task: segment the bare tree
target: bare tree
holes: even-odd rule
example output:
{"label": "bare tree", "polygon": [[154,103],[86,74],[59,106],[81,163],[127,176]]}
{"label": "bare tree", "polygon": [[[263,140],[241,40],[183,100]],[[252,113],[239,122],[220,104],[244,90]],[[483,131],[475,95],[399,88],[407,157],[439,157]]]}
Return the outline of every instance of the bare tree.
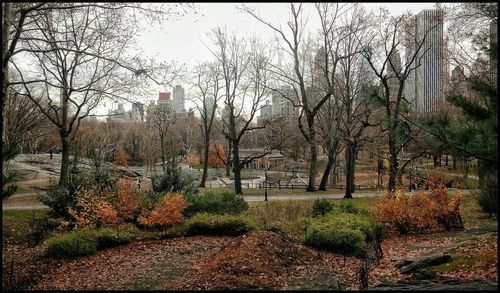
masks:
{"label": "bare tree", "polygon": [[[429,48],[425,49],[424,45],[428,34],[434,27],[417,34],[408,29],[412,27],[413,17],[407,14],[395,17],[389,16],[389,12],[385,10],[380,10],[380,14],[373,20],[372,30],[369,37],[370,41],[362,48],[363,54],[380,83],[381,91],[375,100],[378,105],[382,107],[386,128],[384,129],[387,133],[387,145],[389,156],[389,177],[388,188],[390,192],[395,190],[397,179],[401,171],[399,164],[400,155],[404,148],[413,140],[420,130],[416,133],[412,130],[411,124],[405,119],[412,101],[405,98],[404,87],[410,73],[420,66],[422,57]],[[406,49],[406,58],[400,60],[399,53],[405,51],[405,40],[413,43],[413,50]]]}
{"label": "bare tree", "polygon": [[8,118],[6,128],[8,128],[6,142],[11,145],[16,145],[20,147],[22,153],[23,151],[30,152],[37,149],[32,146],[38,146],[49,133],[50,131],[50,121],[38,110],[36,105],[32,103],[29,99],[23,96],[16,94],[12,88],[9,88],[9,97],[5,110]]}
{"label": "bare tree", "polygon": [[368,96],[372,94],[373,87],[370,72],[371,70],[361,53],[361,48],[366,40],[365,36],[369,22],[364,10],[360,4],[352,4],[350,11],[341,18],[341,28],[338,33],[343,36],[337,46],[339,54],[346,57],[340,60],[336,77],[335,78],[336,85],[335,90],[335,99],[338,100],[338,107],[342,110],[338,117],[340,121],[338,127],[338,131],[345,145],[345,158],[346,190],[344,198],[352,198],[352,194],[355,189],[355,176],[356,158],[360,148],[365,138],[365,129],[374,124],[370,121],[371,115],[371,111],[367,103]]}
{"label": "bare tree", "polygon": [[144,131],[141,134],[141,140],[142,144],[140,145],[140,149],[141,157],[146,167],[146,171],[156,171],[156,155],[158,152],[158,148],[156,142],[157,137],[156,132],[152,127],[145,127]]}
{"label": "bare tree", "polygon": [[[459,67],[467,75],[466,79],[482,79],[494,84],[497,80],[496,72],[498,67],[496,63],[496,49],[497,27],[496,19],[498,16],[498,3],[454,3],[445,5],[442,10],[444,16],[450,24],[447,26],[446,37],[447,48],[446,56],[450,65]],[[485,54],[488,50],[490,54]]]}
{"label": "bare tree", "polygon": [[340,113],[342,110],[337,99],[331,99],[327,101],[318,114],[318,131],[319,139],[323,148],[323,149],[327,156],[327,162],[320,181],[319,190],[326,190],[326,186],[331,172],[336,173],[337,161],[337,157],[340,153],[342,151],[340,127]]}
{"label": "bare tree", "polygon": [[292,102],[297,103],[301,110],[298,120],[299,129],[309,145],[310,156],[309,179],[306,191],[316,191],[317,161],[317,134],[316,119],[319,111],[332,95],[334,87],[333,80],[338,62],[343,57],[336,54],[334,47],[339,40],[335,24],[336,20],[345,10],[345,5],[326,3],[316,4],[315,8],[321,21],[320,35],[321,45],[315,58],[310,58],[311,48],[306,45],[312,43],[305,37],[306,21],[303,4],[290,4],[291,20],[286,23],[291,33],[289,34],[279,26],[274,25],[270,22],[265,20],[250,8],[243,5],[242,9],[274,31],[285,44],[285,52],[292,57],[293,73],[286,72],[277,66],[273,67],[279,80],[292,86],[299,101],[292,98]]}
{"label": "bare tree", "polygon": [[209,150],[213,125],[214,123],[217,105],[222,96],[221,66],[217,63],[206,63],[198,65],[196,75],[196,86],[198,91],[197,95],[193,99],[196,105],[196,108],[201,117],[200,124],[199,124],[203,138],[203,171],[201,181],[199,187],[205,187],[208,170],[208,166]]}
{"label": "bare tree", "polygon": [[142,163],[141,144],[145,143],[141,138],[142,134],[145,130],[145,123],[132,123],[128,124],[125,130],[125,135],[124,148],[130,156],[129,165],[131,160],[133,163],[141,165]]}
{"label": "bare tree", "polygon": [[[265,49],[263,45],[258,43],[255,39],[250,41],[250,48],[247,48],[247,44],[244,39],[238,39],[235,35],[230,35],[224,30],[218,28],[213,31],[217,51],[213,53],[222,69],[222,75],[224,82],[225,95],[224,100],[225,107],[223,110],[226,118],[222,131],[231,144],[232,148],[232,165],[234,176],[235,192],[242,195],[241,178],[241,166],[248,161],[264,156],[266,153],[240,160],[239,147],[245,133],[254,130],[266,128],[267,123],[263,125],[253,125],[252,122],[263,101],[269,90],[267,83],[269,78],[267,69],[271,56]],[[244,100],[248,100],[249,107],[248,113],[243,113],[248,103]]]}
{"label": "bare tree", "polygon": [[[128,57],[124,54],[131,45],[136,32],[138,20],[136,13],[140,10],[148,15],[155,15],[159,19],[167,13],[161,9],[143,9],[137,4],[58,3],[38,4],[3,5],[3,14],[7,16],[4,20],[3,30],[7,33],[3,40],[4,55],[3,62],[4,88],[15,85],[22,94],[31,99],[47,117],[59,130],[63,148],[63,156],[61,166],[60,184],[66,183],[68,179],[69,156],[72,137],[77,130],[80,121],[85,117],[105,98],[126,98],[126,92],[135,88],[146,80],[164,81],[166,69],[157,77],[151,68],[159,69],[157,64],[147,64],[137,56]],[[19,79],[11,81],[8,77],[9,64],[19,73]],[[49,100],[49,108],[42,107],[35,97],[41,97]],[[31,62],[29,70],[23,62]]]}
{"label": "bare tree", "polygon": [[191,153],[193,148],[195,144],[200,138],[200,131],[195,125],[199,123],[192,123],[197,120],[194,116],[194,112],[188,112],[186,116],[178,118],[173,126],[173,130],[176,135],[177,139],[181,145],[181,154],[184,159]]}
{"label": "bare tree", "polygon": [[155,130],[158,136],[160,144],[160,151],[163,171],[166,167],[166,145],[170,127],[175,123],[175,117],[174,110],[168,105],[159,104],[161,105],[150,105],[147,110],[147,123],[149,127]]}

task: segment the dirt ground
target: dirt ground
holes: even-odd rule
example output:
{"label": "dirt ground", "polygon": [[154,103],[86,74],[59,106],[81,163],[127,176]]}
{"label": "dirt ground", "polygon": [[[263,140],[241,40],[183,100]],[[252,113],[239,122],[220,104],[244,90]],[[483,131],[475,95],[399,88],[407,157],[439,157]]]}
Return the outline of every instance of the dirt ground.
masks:
{"label": "dirt ground", "polygon": [[[38,280],[25,288],[31,290],[224,290],[247,289],[292,290],[361,290],[359,270],[362,264],[359,259],[316,250],[291,242],[272,232],[264,231],[254,231],[238,237],[184,237],[166,240],[143,241],[101,251],[94,255],[66,261],[47,261],[41,258],[41,246],[31,247],[19,245],[6,245],[3,249],[4,257],[18,254],[13,269],[15,278],[25,278],[25,282]],[[463,231],[389,237],[382,241],[383,257],[380,262],[371,264],[369,271],[369,287],[411,279],[413,275],[403,275],[393,266],[400,260],[429,254],[441,251],[457,256],[465,253],[474,255],[483,254],[497,255],[497,233],[495,229],[486,231],[474,228],[469,228]],[[438,273],[438,280],[476,281],[486,280],[498,282],[497,257],[487,262],[475,262],[452,271]],[[4,287],[9,281],[9,267],[4,268],[3,281]]]}

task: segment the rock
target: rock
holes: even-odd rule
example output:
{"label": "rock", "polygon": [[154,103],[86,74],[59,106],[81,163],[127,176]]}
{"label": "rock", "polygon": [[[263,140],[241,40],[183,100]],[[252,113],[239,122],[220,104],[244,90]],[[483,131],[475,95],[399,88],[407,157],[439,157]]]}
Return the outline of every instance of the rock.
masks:
{"label": "rock", "polygon": [[410,264],[414,262],[415,261],[405,259],[403,260],[398,261],[395,265],[395,267],[399,269]]}
{"label": "rock", "polygon": [[375,290],[379,291],[386,290],[412,290],[440,290],[463,291],[492,290],[498,290],[498,283],[493,281],[483,280],[485,281],[467,281],[447,280],[442,282],[420,281],[402,281],[395,284],[380,284],[374,287],[369,288],[366,290]]}
{"label": "rock", "polygon": [[396,265],[396,266],[403,274],[407,274],[414,273],[431,266],[435,266],[453,261],[451,255],[432,254],[434,255],[430,255],[409,260],[404,260]]}

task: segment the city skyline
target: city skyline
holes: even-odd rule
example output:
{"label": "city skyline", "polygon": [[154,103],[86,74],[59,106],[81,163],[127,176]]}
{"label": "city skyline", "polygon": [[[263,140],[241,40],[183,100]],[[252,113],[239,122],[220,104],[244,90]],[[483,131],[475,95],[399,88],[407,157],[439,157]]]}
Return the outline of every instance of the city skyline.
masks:
{"label": "city skyline", "polygon": [[[142,55],[157,58],[162,61],[174,61],[180,64],[185,64],[186,69],[200,62],[214,59],[208,47],[212,42],[207,34],[214,28],[226,26],[229,30],[241,35],[257,35],[265,40],[273,39],[274,34],[270,29],[261,24],[248,14],[238,10],[237,6],[245,3],[195,3],[196,13],[188,12],[179,19],[167,21],[163,27],[149,23],[138,39],[138,49]],[[361,3],[367,11],[374,11],[383,6],[393,15],[400,15],[407,11],[416,14],[423,9],[435,9],[435,3]],[[284,22],[289,12],[289,3],[247,3],[249,7],[254,8],[265,18],[275,22]],[[181,84],[185,89],[186,102],[185,106],[186,110],[195,106],[189,100],[191,93],[187,84],[179,81],[167,86],[152,86],[151,94],[146,97],[141,98],[140,102],[146,104],[151,100],[155,100],[159,92],[173,92],[174,85]],[[109,108],[117,108],[114,103],[108,103],[96,111],[99,115],[107,112]],[[310,18],[309,24],[314,26],[314,18]],[[125,105],[126,109],[130,109],[132,103]]]}

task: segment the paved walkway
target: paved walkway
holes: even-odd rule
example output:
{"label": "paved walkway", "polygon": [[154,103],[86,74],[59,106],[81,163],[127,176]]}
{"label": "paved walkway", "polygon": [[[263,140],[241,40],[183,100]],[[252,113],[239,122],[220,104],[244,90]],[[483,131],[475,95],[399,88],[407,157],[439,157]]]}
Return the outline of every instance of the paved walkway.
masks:
{"label": "paved walkway", "polygon": [[[340,199],[344,197],[344,191],[333,191],[330,193],[311,193],[281,194],[268,194],[268,201],[298,200],[315,200],[319,198],[334,199]],[[23,197],[31,197],[37,194],[26,193],[24,194],[15,194],[8,201],[2,203],[2,210],[13,209],[18,210],[22,209],[26,210],[37,209],[48,209],[48,207],[39,202],[35,198],[28,201],[23,201]],[[243,197],[247,202],[265,201],[265,194],[260,195],[244,194]],[[353,194],[353,198],[359,198],[374,197],[378,194],[375,192],[359,192]],[[462,190],[463,193],[470,193],[470,190]],[[447,190],[454,193],[455,189],[451,188]]]}

